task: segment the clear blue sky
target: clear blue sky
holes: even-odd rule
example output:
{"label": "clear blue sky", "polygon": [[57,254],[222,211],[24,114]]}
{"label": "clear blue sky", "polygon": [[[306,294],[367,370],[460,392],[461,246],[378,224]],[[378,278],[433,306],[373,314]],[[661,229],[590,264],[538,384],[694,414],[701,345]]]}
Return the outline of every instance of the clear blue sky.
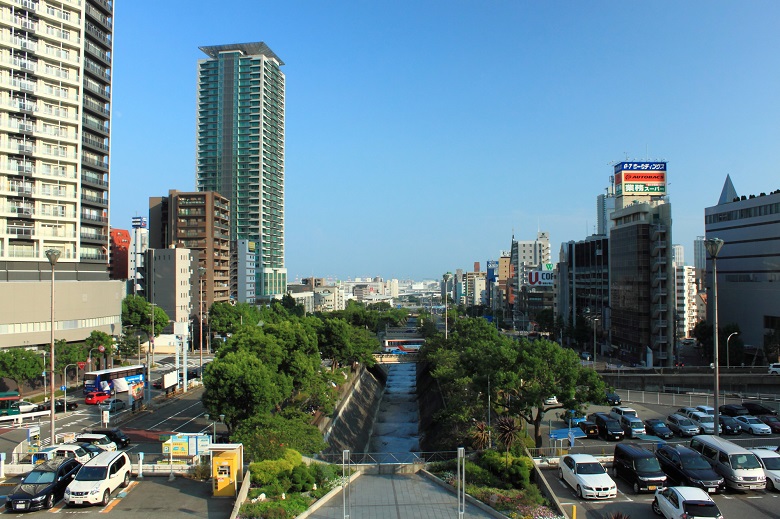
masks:
{"label": "clear blue sky", "polygon": [[167,194],[169,189],[194,190],[196,68],[201,46],[263,40],[286,64],[286,262],[290,278],[375,276],[404,279],[431,279],[461,267],[467,271],[509,249],[513,233],[518,240],[533,240],[538,229],[549,231],[556,262],[561,241],[580,240],[595,231],[597,195],[603,193],[616,160],[649,158],[668,161],[669,198],[673,206],[673,242],[684,245],[689,264],[693,259],[693,239],[704,233],[703,210],[717,202],[727,173],[741,196],[779,189],[780,57],[780,1],[537,1],[261,1],[257,0],[162,2],[147,0],[116,1],[113,100],[111,226],[129,229],[132,215],[148,216],[148,197]]}

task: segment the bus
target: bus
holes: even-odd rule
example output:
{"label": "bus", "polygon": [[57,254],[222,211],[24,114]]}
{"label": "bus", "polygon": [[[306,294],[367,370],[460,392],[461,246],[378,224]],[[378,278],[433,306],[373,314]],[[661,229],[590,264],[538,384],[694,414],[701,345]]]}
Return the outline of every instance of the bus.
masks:
{"label": "bus", "polygon": [[18,391],[9,391],[5,392],[0,392],[0,415],[4,416],[9,414],[9,410],[12,404],[20,400],[20,396]]}
{"label": "bus", "polygon": [[84,375],[84,390],[85,394],[97,391],[105,391],[113,394],[126,392],[131,394],[134,401],[143,398],[144,385],[145,381],[145,365],[134,365],[121,367],[87,372]]}

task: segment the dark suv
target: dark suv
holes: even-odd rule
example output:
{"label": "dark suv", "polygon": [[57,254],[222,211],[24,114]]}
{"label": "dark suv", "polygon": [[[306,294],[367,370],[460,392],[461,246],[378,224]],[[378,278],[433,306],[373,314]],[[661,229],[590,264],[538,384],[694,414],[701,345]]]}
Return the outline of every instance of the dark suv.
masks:
{"label": "dark suv", "polygon": [[749,411],[743,406],[738,404],[727,404],[719,406],[719,412],[725,415],[734,417],[744,415],[750,415]]}
{"label": "dark suv", "polygon": [[622,443],[615,446],[613,466],[613,475],[622,478],[631,484],[634,492],[653,491],[665,486],[667,476],[662,470],[654,454],[634,443]]}
{"label": "dark suv", "polygon": [[5,509],[12,512],[38,510],[43,508],[48,509],[52,508],[56,502],[63,498],[65,489],[82,466],[75,458],[56,457],[35,466],[31,472],[27,474],[6,499]]}
{"label": "dark suv", "polygon": [[698,452],[688,447],[681,445],[672,446],[667,444],[658,448],[655,454],[664,472],[668,475],[669,479],[680,485],[698,487],[710,493],[724,492],[725,488],[725,479],[714,471],[708,461]]}
{"label": "dark suv", "polygon": [[622,440],[625,434],[619,422],[607,414],[606,413],[596,412],[589,415],[588,420],[596,424],[598,428],[600,436],[608,440]]}
{"label": "dark suv", "polygon": [[106,436],[115,443],[118,449],[124,449],[129,445],[130,441],[129,437],[119,428],[91,428],[84,431],[91,434],[102,434]]}

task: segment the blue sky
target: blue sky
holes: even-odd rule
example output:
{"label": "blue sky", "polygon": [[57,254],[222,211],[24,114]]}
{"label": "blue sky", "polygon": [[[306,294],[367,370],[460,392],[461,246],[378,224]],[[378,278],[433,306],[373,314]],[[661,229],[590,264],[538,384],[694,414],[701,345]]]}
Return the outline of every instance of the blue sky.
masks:
{"label": "blue sky", "polygon": [[780,100],[779,35],[780,3],[773,1],[548,1],[263,1],[255,0],[166,2],[122,0],[116,2],[113,100],[111,226],[129,229],[132,215],[148,216],[148,197],[166,195],[169,189],[194,190],[196,74],[200,46],[263,40],[286,64],[286,260],[290,281],[300,277],[431,279],[458,268],[468,271],[510,248],[512,234],[521,241],[535,238],[537,230],[549,231],[556,262],[561,242],[582,239],[595,231],[597,195],[605,192],[614,161],[645,158],[668,161],[668,197],[673,206],[673,241],[685,246],[687,262],[693,263],[693,240],[704,233],[703,208],[716,204],[727,173],[741,196],[778,190]]}

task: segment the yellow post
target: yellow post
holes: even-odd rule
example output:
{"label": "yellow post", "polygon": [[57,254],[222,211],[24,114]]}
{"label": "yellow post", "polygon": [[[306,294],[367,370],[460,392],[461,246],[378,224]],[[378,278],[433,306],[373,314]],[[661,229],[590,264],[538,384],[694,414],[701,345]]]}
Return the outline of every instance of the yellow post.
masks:
{"label": "yellow post", "polygon": [[572,514],[572,518],[570,519],[576,519],[576,505],[573,505]]}

